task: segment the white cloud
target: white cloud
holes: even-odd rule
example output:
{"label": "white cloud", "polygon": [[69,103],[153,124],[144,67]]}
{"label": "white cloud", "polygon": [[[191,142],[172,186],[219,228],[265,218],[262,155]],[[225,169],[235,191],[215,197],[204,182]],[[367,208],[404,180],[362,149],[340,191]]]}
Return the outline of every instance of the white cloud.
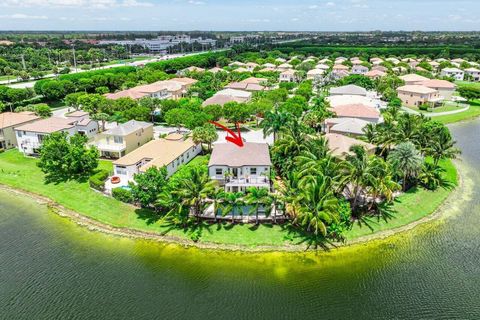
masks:
{"label": "white cloud", "polygon": [[204,1],[194,0],[189,0],[188,3],[188,4],[195,5],[204,5],[205,3]]}
{"label": "white cloud", "polygon": [[40,20],[44,20],[48,19],[48,17],[44,15],[29,15],[17,13],[16,14],[6,15],[0,15],[0,18],[11,19],[23,19]]}
{"label": "white cloud", "polygon": [[317,5],[312,5],[307,8],[312,9],[316,9],[320,7]]}
{"label": "white cloud", "polygon": [[328,7],[334,7],[336,4],[333,2],[327,2],[325,5]]}
{"label": "white cloud", "polygon": [[299,21],[299,18],[292,18],[291,20],[292,22],[296,22]]}
{"label": "white cloud", "polygon": [[51,7],[55,8],[68,7],[80,7],[100,9],[114,7],[149,7],[153,6],[153,3],[134,0],[125,0],[121,1],[115,0],[3,0],[0,5],[6,7]]}

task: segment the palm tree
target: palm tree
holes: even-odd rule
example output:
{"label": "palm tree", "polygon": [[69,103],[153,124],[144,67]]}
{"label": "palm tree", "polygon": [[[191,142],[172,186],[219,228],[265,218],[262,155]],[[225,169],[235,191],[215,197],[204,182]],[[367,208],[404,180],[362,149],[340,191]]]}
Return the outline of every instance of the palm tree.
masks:
{"label": "palm tree", "polygon": [[452,181],[449,180],[444,177],[444,174],[446,170],[439,166],[433,163],[426,162],[422,168],[422,170],[419,176],[420,183],[428,190],[435,190],[440,187],[445,188],[451,188],[453,185]]}
{"label": "palm tree", "polygon": [[460,150],[453,146],[457,143],[452,139],[451,135],[448,130],[439,130],[436,136],[432,138],[430,145],[426,149],[426,155],[432,156],[434,160],[434,164],[436,167],[441,159],[454,159],[460,154]]}
{"label": "palm tree", "polygon": [[300,224],[307,232],[311,232],[316,236],[327,236],[327,227],[332,223],[339,221],[339,201],[334,194],[328,179],[324,175],[319,175],[313,180],[312,180],[301,189],[298,192],[297,200],[298,204],[298,214],[294,221],[296,223]]}
{"label": "palm tree", "polygon": [[396,171],[403,176],[403,189],[405,192],[407,185],[407,181],[408,179],[417,177],[421,171],[424,160],[420,153],[412,142],[405,142],[398,145],[389,155],[388,160],[393,166]]}
{"label": "palm tree", "polygon": [[199,167],[195,167],[189,171],[189,175],[181,180],[180,179],[178,190],[172,192],[181,199],[181,204],[186,207],[190,208],[197,220],[197,222],[204,208],[205,200],[214,190],[216,182],[211,180],[206,171]]}
{"label": "palm tree", "polygon": [[224,199],[225,195],[225,190],[222,188],[215,188],[209,196],[213,203],[214,219],[215,222],[217,222],[217,213],[220,208],[221,208],[221,201]]}
{"label": "palm tree", "polygon": [[347,155],[341,165],[344,173],[342,182],[353,199],[351,206],[353,212],[357,207],[359,198],[361,193],[374,178],[371,171],[369,169],[369,156],[365,148],[359,145],[355,145],[350,148],[351,154]]}
{"label": "palm tree", "polygon": [[248,214],[250,214],[254,212],[256,217],[256,224],[259,224],[258,216],[260,207],[264,207],[266,214],[268,214],[271,208],[271,204],[272,200],[269,194],[268,189],[264,188],[252,187],[247,190],[248,194],[245,198],[245,203],[252,207]]}
{"label": "palm tree", "polygon": [[264,136],[266,136],[273,133],[274,143],[277,139],[278,131],[279,133],[290,119],[292,115],[285,112],[279,111],[276,106],[273,111],[266,112],[262,121],[260,125],[263,129]]}
{"label": "palm tree", "polygon": [[243,208],[242,208],[244,204],[243,198],[244,194],[240,192],[226,192],[224,195],[224,199],[222,207],[222,214],[225,216],[231,213],[232,217],[232,223],[236,222],[235,221],[234,216],[236,211],[238,211],[238,208],[241,208],[241,214],[243,218]]}

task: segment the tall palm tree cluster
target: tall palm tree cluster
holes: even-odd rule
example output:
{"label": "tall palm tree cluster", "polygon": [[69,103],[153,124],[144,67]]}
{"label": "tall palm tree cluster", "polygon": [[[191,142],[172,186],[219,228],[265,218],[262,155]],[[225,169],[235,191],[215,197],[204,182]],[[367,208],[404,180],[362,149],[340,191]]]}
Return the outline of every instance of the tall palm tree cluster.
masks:
{"label": "tall palm tree cluster", "polygon": [[364,129],[365,135],[365,140],[378,146],[380,156],[387,160],[394,166],[395,174],[401,183],[404,191],[418,184],[428,189],[433,190],[439,187],[450,187],[450,182],[443,178],[444,169],[439,165],[441,160],[456,158],[460,151],[455,147],[455,143],[448,128],[443,124],[421,115],[420,116],[407,113],[400,113],[398,107],[388,107],[383,114],[384,123],[370,124]]}
{"label": "tall palm tree cluster", "polygon": [[[262,212],[265,216],[269,216],[275,200],[274,195],[270,193],[268,189],[264,188],[251,187],[245,192],[227,192],[214,181],[210,179],[205,165],[185,168],[178,179],[172,178],[158,195],[156,201],[152,204],[155,208],[157,212],[163,212],[162,221],[171,223],[185,227],[200,225],[203,218],[213,218],[216,222],[219,217],[231,216],[231,222],[236,223],[237,217],[243,220],[244,215],[255,216],[255,223],[259,223],[259,214]],[[212,207],[214,213],[206,215],[208,207]]]}
{"label": "tall palm tree cluster", "polygon": [[396,194],[401,190],[406,190],[418,184],[430,189],[449,186],[449,182],[444,178],[443,170],[439,165],[440,160],[455,157],[458,153],[448,129],[444,125],[421,116],[400,113],[395,109],[390,108],[384,113],[385,123],[371,124],[365,130],[365,140],[377,145],[377,153],[371,154],[361,145],[352,146],[350,153],[341,158],[333,156],[328,147],[328,141],[305,120],[305,114],[300,117],[276,110],[267,113],[261,125],[265,134],[274,134],[275,142],[271,150],[272,161],[278,176],[276,183],[281,196],[285,214],[292,218],[292,223],[319,240],[329,239],[342,240],[344,231],[348,229],[356,219],[360,221],[370,217],[387,218],[391,216],[391,205]]}

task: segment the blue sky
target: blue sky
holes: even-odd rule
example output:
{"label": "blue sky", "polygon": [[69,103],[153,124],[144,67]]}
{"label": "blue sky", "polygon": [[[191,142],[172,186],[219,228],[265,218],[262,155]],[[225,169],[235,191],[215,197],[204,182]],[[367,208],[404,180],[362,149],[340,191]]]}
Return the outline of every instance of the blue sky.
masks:
{"label": "blue sky", "polygon": [[287,31],[304,30],[316,31],[425,30],[432,31],[439,30],[480,30],[480,1],[476,0],[334,0],[243,0],[233,1],[211,0],[0,0],[0,29],[5,30],[233,30],[283,30]]}

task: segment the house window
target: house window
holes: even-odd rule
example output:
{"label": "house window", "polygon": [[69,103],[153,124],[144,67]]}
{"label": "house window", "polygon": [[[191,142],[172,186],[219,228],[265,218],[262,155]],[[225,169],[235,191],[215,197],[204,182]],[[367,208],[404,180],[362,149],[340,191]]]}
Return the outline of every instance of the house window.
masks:
{"label": "house window", "polygon": [[22,136],[22,132],[21,131],[17,131],[17,134],[20,139]]}
{"label": "house window", "polygon": [[220,168],[216,168],[215,170],[215,174],[218,175],[222,175],[223,174],[223,170]]}
{"label": "house window", "polygon": [[43,141],[45,137],[44,135],[38,135],[38,141],[39,143],[43,143]]}
{"label": "house window", "polygon": [[118,136],[114,136],[114,143],[123,143],[123,137]]}
{"label": "house window", "polygon": [[257,173],[257,168],[250,168],[250,174],[252,175],[256,175]]}

